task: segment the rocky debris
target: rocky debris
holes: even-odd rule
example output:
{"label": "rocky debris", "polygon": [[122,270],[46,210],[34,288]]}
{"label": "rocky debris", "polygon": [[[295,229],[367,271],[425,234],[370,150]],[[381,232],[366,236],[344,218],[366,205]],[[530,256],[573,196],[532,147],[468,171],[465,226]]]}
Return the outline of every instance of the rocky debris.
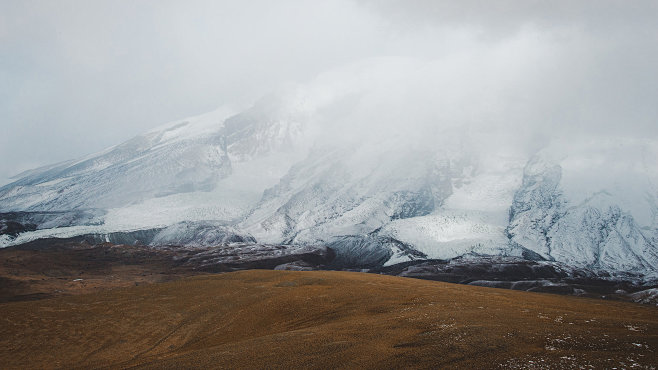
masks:
{"label": "rocky debris", "polygon": [[[624,300],[648,304],[658,304],[658,284],[654,281],[643,280],[641,275],[623,274],[611,274],[607,271],[576,268],[554,261],[535,261],[514,257],[469,255],[447,260],[420,259],[388,266],[377,266],[366,268],[359,264],[348,265],[331,246],[316,246],[249,243],[225,243],[212,246],[149,245],[145,244],[119,244],[99,240],[106,238],[132,241],[153,236],[136,235],[111,236],[88,235],[65,239],[41,239],[0,250],[1,277],[5,278],[5,299],[11,300],[13,296],[27,297],[26,292],[37,298],[44,297],[16,276],[42,276],[55,285],[57,279],[92,281],[108,275],[112,271],[130,266],[134,274],[123,278],[123,282],[138,278],[143,282],[154,282],[206,272],[224,272],[248,269],[266,269],[303,271],[328,269],[366,272],[488,287]],[[137,271],[142,271],[153,278],[145,279]]]}
{"label": "rocky debris", "polygon": [[658,288],[651,288],[630,294],[631,299],[635,302],[640,303],[646,304],[650,304],[658,306]]}
{"label": "rocky debris", "polygon": [[652,304],[658,301],[658,289],[651,289],[656,282],[645,282],[639,274],[611,275],[606,271],[574,268],[561,263],[549,261],[531,261],[516,257],[484,256],[466,256],[448,260],[433,260],[415,261],[369,270],[372,272],[430,280],[498,288],[528,291],[618,299]]}
{"label": "rocky debris", "polygon": [[314,270],[314,266],[311,264],[307,262],[303,261],[292,261],[294,262],[286,263],[282,264],[275,267],[274,270],[295,271],[310,271]]}
{"label": "rocky debris", "polygon": [[274,245],[260,244],[235,243],[222,246],[207,248],[188,258],[184,265],[193,267],[198,270],[213,272],[230,271],[242,269],[272,269],[285,264],[295,264],[300,268],[316,270],[325,268],[331,262],[335,256],[332,250],[326,247],[316,246]]}
{"label": "rocky debris", "polygon": [[37,226],[29,223],[23,224],[12,220],[0,219],[0,235],[7,235],[10,237],[15,237],[19,234],[24,232],[36,230]]}
{"label": "rocky debris", "polygon": [[62,295],[87,293],[103,289],[169,281],[202,273],[255,269],[315,270],[324,268],[334,257],[333,251],[325,247],[308,247],[235,243],[211,247],[151,246],[142,244],[130,245],[95,241],[95,235],[61,239],[41,239],[15,246],[0,249],[0,302],[41,299]]}
{"label": "rocky debris", "polygon": [[426,255],[416,250],[412,247],[393,238],[384,236],[379,236],[375,232],[368,235],[349,235],[333,238],[327,243],[328,247],[335,251],[337,257],[332,261],[331,268],[336,269],[375,268],[383,265],[395,255],[401,255],[412,260],[428,258]]}

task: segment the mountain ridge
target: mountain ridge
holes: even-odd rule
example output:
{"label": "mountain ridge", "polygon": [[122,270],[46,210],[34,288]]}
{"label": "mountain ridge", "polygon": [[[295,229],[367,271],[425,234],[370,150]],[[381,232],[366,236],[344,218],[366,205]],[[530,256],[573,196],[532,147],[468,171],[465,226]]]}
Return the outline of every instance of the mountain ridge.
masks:
{"label": "mountain ridge", "polygon": [[[420,143],[415,129],[376,132],[356,140],[347,130],[342,141],[319,123],[337,116],[324,114],[340,97],[311,104],[303,93],[294,93],[258,101],[253,107],[237,113],[222,109],[162,126],[97,154],[27,172],[15,181],[0,188],[0,212],[70,212],[98,208],[102,222],[91,225],[69,219],[17,235],[0,235],[0,247],[40,238],[172,227],[180,233],[159,241],[164,245],[181,239],[194,244],[194,235],[182,235],[219,221],[242,240],[273,244],[330,245],[340,257],[366,265],[398,263],[419,258],[453,258],[470,253],[538,258],[584,267],[616,271],[642,271],[648,275],[658,274],[656,182],[658,172],[646,157],[658,151],[658,143],[648,139],[600,140],[594,137],[579,142],[555,140],[536,152],[508,145],[514,133],[448,128],[438,129]],[[185,222],[196,226],[175,228]]]}

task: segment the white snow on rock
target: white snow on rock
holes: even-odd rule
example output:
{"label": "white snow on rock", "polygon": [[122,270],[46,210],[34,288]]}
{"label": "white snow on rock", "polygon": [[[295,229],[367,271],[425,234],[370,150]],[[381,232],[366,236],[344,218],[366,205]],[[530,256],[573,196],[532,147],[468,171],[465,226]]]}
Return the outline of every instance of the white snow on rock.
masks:
{"label": "white snow on rock", "polygon": [[654,288],[632,293],[630,296],[634,302],[646,304],[653,304],[658,306],[658,288]]}
{"label": "white snow on rock", "polygon": [[[399,77],[385,75],[386,67],[370,69],[366,63],[347,70],[322,75],[311,84],[263,99],[250,108],[236,113],[223,109],[165,125],[100,153],[23,173],[16,181],[0,188],[0,212],[103,209],[103,225],[75,225],[0,237],[0,247],[42,238],[167,228],[166,240],[194,246],[213,242],[227,234],[253,237],[257,243],[334,246],[345,261],[363,258],[372,263],[391,263],[423,258],[451,258],[467,254],[531,256],[575,266],[612,271],[632,271],[655,275],[658,269],[658,142],[653,139],[576,137],[518,144],[520,132],[507,132],[487,120],[495,90],[482,96],[482,106],[469,119],[484,122],[464,127],[449,118],[461,113],[461,95],[422,96],[419,91],[392,88],[404,82]],[[445,73],[425,83],[435,84],[452,79]],[[203,237],[190,238],[190,230],[203,226]],[[390,59],[383,64],[405,64],[409,61]],[[411,94],[413,106],[399,106]],[[436,104],[436,109],[424,110],[426,103]]]}
{"label": "white snow on rock", "polygon": [[[511,218],[508,230],[512,242],[537,253],[545,258],[584,267],[626,271],[658,271],[658,251],[655,240],[655,216],[658,210],[654,202],[656,191],[653,180],[656,172],[642,165],[645,160],[644,155],[648,152],[658,153],[656,144],[645,140],[626,144],[631,149],[625,152],[618,143],[602,142],[589,146],[587,151],[581,148],[574,153],[559,160],[548,150],[533,157],[524,170],[523,183],[515,195],[511,210]],[[628,196],[627,191],[635,193]]]}

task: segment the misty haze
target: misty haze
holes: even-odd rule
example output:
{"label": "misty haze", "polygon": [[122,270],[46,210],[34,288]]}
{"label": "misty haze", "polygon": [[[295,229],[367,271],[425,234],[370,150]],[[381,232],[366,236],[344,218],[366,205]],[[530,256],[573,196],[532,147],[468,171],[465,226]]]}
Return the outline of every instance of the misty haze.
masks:
{"label": "misty haze", "polygon": [[427,1],[423,0],[251,1],[0,1],[0,294],[0,311],[7,320],[0,325],[0,368],[194,367],[245,368],[621,368],[658,366],[658,72],[658,1]]}

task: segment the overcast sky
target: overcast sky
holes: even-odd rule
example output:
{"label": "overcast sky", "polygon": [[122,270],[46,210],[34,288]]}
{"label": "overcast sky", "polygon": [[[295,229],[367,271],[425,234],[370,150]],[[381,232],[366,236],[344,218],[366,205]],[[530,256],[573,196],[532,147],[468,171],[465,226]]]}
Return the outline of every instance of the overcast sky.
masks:
{"label": "overcast sky", "polygon": [[[485,95],[501,119],[522,121],[535,130],[550,132],[552,126],[616,135],[625,134],[656,138],[658,127],[658,1],[529,1],[345,0],[339,1],[271,0],[207,1],[56,1],[0,0],[0,185],[17,172],[99,151],[161,124],[215,109],[219,106],[246,107],[260,97],[285,85],[316,80],[318,75],[366,60],[391,57],[422,62],[395,63],[397,78],[422,80],[425,76],[452,75],[458,97],[428,95],[467,107]],[[491,98],[509,90],[494,86],[514,86],[513,93],[498,101]],[[428,83],[447,80],[429,77]],[[490,95],[474,93],[485,89]]]}

